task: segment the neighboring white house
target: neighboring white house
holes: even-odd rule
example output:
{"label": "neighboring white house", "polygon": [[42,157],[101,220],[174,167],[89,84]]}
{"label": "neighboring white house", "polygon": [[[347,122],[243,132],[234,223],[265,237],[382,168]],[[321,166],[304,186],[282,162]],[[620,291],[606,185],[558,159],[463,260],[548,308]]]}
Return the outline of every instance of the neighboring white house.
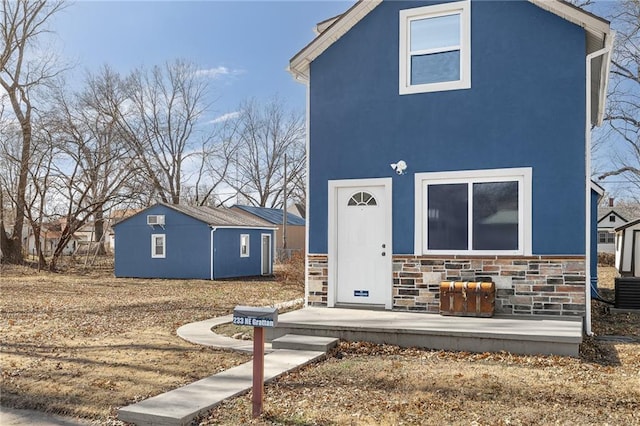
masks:
{"label": "neighboring white house", "polygon": [[628,223],[628,219],[623,216],[613,208],[609,208],[602,210],[599,209],[598,220],[598,253],[615,253],[615,229]]}
{"label": "neighboring white house", "polygon": [[615,266],[622,277],[640,277],[640,219],[638,219],[616,228],[616,247]]}
{"label": "neighboring white house", "polygon": [[636,204],[620,203],[614,206],[614,198],[609,198],[607,207],[598,207],[598,220],[597,224],[598,232],[598,247],[597,251],[600,253],[616,253],[615,241],[616,229],[630,222],[640,218],[640,206]]}

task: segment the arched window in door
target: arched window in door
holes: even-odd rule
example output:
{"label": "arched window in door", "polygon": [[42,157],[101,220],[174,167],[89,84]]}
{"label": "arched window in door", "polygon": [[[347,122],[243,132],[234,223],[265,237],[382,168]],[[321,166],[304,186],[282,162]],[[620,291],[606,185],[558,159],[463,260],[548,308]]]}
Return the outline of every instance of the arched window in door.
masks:
{"label": "arched window in door", "polygon": [[368,192],[361,191],[352,195],[348,202],[348,206],[376,206],[377,202],[375,198]]}

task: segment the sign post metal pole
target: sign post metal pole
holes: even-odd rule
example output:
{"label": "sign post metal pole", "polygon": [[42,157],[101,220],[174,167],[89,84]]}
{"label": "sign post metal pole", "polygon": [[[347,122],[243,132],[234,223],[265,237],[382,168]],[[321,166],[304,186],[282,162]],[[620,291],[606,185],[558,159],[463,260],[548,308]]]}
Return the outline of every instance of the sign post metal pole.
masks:
{"label": "sign post metal pole", "polygon": [[253,359],[253,383],[252,406],[252,417],[256,418],[260,416],[262,412],[264,385],[264,327],[254,327]]}
{"label": "sign post metal pole", "polygon": [[254,327],[253,350],[253,367],[252,414],[253,418],[259,417],[262,413],[264,386],[264,327],[273,327],[277,326],[278,312],[277,308],[263,308],[244,306],[236,306],[233,313],[233,323],[237,325],[249,325]]}

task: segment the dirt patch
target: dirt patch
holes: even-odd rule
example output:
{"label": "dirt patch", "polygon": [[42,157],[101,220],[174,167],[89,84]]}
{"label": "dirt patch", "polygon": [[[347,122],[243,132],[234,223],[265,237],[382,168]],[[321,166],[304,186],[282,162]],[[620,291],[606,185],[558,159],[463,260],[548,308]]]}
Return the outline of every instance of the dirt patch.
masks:
{"label": "dirt patch", "polygon": [[241,281],[165,280],[119,279],[104,271],[67,274],[39,273],[31,268],[3,266],[0,298],[1,405],[94,419],[101,423],[112,422],[117,407],[132,403],[214,374],[249,360],[247,355],[210,349],[188,343],[176,336],[175,329],[184,324],[230,313],[237,304],[265,306],[302,297],[303,289],[300,284],[273,279]]}

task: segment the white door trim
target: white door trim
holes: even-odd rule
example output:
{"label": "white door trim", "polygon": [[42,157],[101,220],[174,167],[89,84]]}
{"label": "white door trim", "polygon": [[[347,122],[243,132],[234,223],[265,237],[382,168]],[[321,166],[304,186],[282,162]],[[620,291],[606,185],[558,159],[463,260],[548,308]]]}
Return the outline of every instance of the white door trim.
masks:
{"label": "white door trim", "polygon": [[[272,259],[272,235],[267,233],[262,233],[261,236],[260,247],[261,245],[261,275],[271,275],[272,271],[271,269],[273,264]],[[269,241],[269,246],[268,253],[266,253],[269,257],[268,269],[265,273],[264,268],[265,253],[264,246],[264,238],[267,237]]]}
{"label": "white door trim", "polygon": [[393,252],[392,239],[392,178],[387,178],[356,179],[334,180],[328,181],[328,275],[327,279],[328,283],[327,302],[327,307],[334,307],[336,303],[337,289],[337,226],[338,212],[337,197],[339,188],[364,188],[370,186],[383,186],[385,193],[385,239],[388,243],[387,253],[385,265],[385,273],[388,277],[388,286],[385,287],[385,309],[392,310],[392,289],[393,285],[392,268],[392,257]]}

